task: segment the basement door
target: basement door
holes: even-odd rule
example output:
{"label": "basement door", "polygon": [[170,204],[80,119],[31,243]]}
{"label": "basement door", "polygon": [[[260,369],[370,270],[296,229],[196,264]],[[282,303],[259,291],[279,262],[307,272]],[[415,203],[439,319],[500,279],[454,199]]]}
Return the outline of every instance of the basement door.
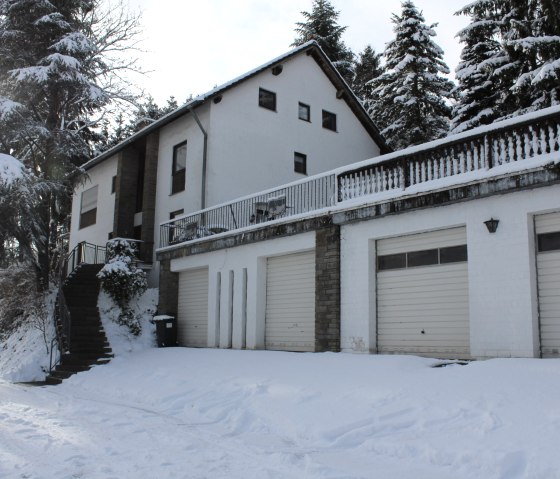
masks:
{"label": "basement door", "polygon": [[540,333],[541,353],[542,357],[560,357],[560,212],[535,216],[535,229],[537,237],[537,267]]}
{"label": "basement door", "polygon": [[207,347],[208,342],[207,338],[208,334],[208,268],[203,268],[199,269],[179,272],[178,311],[177,325],[178,329],[178,341],[180,346],[197,347]]}
{"label": "basement door", "polygon": [[470,343],[468,297],[468,278],[466,229],[463,227],[386,239],[377,241],[377,348],[379,353],[404,353],[447,358],[468,358],[470,354]]}
{"label": "basement door", "polygon": [[267,258],[266,297],[265,335],[265,348],[271,350],[298,351],[315,351],[315,251],[306,252]]}

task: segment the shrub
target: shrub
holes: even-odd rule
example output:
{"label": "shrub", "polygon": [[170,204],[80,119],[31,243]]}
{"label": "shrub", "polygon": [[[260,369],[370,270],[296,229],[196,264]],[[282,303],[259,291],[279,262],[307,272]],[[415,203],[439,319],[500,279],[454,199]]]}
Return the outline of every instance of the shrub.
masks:
{"label": "shrub", "polygon": [[131,300],[141,295],[147,289],[147,283],[146,274],[135,265],[135,255],[136,251],[133,245],[126,240],[120,239],[116,239],[108,242],[107,247],[107,254],[108,262],[97,275],[102,283],[102,287],[120,308],[121,312],[117,321],[120,324],[127,326],[132,334],[137,335],[141,332],[141,328],[140,323],[130,308],[129,304]]}

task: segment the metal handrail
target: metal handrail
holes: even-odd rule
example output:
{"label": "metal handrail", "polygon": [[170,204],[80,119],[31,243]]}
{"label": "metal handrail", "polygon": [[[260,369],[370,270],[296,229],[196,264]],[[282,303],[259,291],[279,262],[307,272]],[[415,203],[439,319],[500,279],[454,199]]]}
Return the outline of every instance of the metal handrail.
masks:
{"label": "metal handrail", "polygon": [[106,247],[93,244],[84,241],[77,244],[67,256],[66,266],[63,270],[65,277],[70,275],[74,271],[82,264],[104,264],[106,261]]}

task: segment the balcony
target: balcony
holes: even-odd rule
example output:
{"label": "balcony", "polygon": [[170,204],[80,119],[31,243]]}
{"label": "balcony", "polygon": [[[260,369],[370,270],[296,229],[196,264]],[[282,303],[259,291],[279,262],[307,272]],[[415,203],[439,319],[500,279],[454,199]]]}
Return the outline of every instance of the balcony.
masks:
{"label": "balcony", "polygon": [[464,133],[392,153],[325,173],[180,217],[160,225],[160,248],[192,241],[221,233],[237,231],[271,222],[308,217],[337,208],[346,208],[425,191],[434,190],[529,169],[542,167],[547,164],[560,161],[560,106],[543,110],[469,131]]}

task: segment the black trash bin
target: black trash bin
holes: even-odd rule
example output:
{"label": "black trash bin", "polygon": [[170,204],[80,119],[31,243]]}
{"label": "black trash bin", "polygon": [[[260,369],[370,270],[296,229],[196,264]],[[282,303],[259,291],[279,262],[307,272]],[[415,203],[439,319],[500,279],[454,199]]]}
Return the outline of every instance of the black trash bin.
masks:
{"label": "black trash bin", "polygon": [[158,347],[168,347],[177,345],[177,325],[176,318],[172,316],[162,315],[154,316],[153,321],[156,326],[156,333],[157,343]]}

